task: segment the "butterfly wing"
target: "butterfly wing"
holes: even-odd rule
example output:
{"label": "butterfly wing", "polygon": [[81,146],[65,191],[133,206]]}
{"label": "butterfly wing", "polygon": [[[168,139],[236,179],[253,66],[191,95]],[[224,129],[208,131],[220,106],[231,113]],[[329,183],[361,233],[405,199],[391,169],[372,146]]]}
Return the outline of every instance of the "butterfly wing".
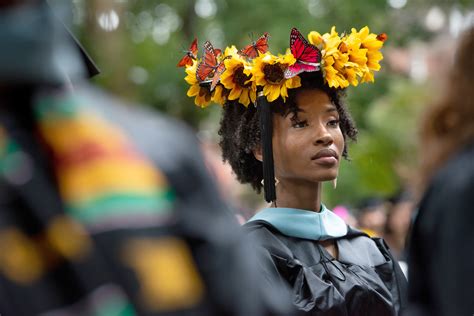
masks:
{"label": "butterfly wing", "polygon": [[313,45],[309,44],[300,32],[294,27],[291,32],[290,39],[290,49],[292,54],[297,60],[297,62],[301,62],[306,63],[315,64],[319,63],[321,58],[321,54],[318,48]]}
{"label": "butterfly wing", "polygon": [[196,60],[198,52],[198,47],[197,38],[195,38],[191,44],[189,49],[189,53],[191,53],[194,57]]}
{"label": "butterfly wing", "polygon": [[303,72],[309,72],[318,71],[319,69],[321,54],[318,48],[313,45],[309,44],[300,32],[295,28],[293,28],[290,35],[290,48],[292,55],[296,58],[296,62],[292,65],[287,68],[285,72],[285,78],[291,78]]}
{"label": "butterfly wing", "polygon": [[256,42],[254,46],[257,51],[263,54],[267,52],[268,50],[268,40],[269,36],[267,32],[265,32]]}
{"label": "butterfly wing", "polygon": [[204,62],[210,66],[215,67],[217,66],[217,55],[212,45],[209,41],[206,41],[204,44],[205,54],[204,58]]}
{"label": "butterfly wing", "polygon": [[205,79],[213,72],[214,68],[208,65],[203,62],[201,62],[198,66],[196,71],[196,75],[197,79],[200,83],[207,80]]}
{"label": "butterfly wing", "polygon": [[209,41],[204,42],[204,47],[205,53],[203,59],[198,66],[196,71],[196,75],[199,82],[205,81],[208,76],[214,71],[217,66],[217,57],[215,53],[214,49],[212,45]]}
{"label": "butterfly wing", "polygon": [[244,56],[248,58],[252,59],[258,56],[258,52],[256,48],[255,48],[253,44],[251,44],[246,46],[242,49],[241,49],[239,53]]}
{"label": "butterfly wing", "polygon": [[222,74],[226,69],[225,66],[224,61],[225,60],[221,61],[215,70],[213,78],[211,84],[210,91],[213,91],[219,81]]}
{"label": "butterfly wing", "polygon": [[298,62],[290,66],[285,70],[284,75],[286,79],[289,79],[303,72],[312,72],[320,70],[319,66],[314,65],[310,65]]}
{"label": "butterfly wing", "polygon": [[257,41],[252,43],[252,44],[246,46],[238,52],[240,53],[240,54],[245,56],[248,58],[252,59],[258,57],[259,53],[265,54],[268,50],[268,37],[269,37],[267,32],[265,32]]}
{"label": "butterfly wing", "polygon": [[177,67],[182,67],[191,66],[193,62],[193,59],[187,54],[178,62]]}
{"label": "butterfly wing", "polygon": [[187,51],[185,56],[178,62],[177,67],[182,67],[191,66],[193,62],[193,60],[196,60],[197,58],[198,49],[197,38],[195,38],[191,44],[188,51]]}

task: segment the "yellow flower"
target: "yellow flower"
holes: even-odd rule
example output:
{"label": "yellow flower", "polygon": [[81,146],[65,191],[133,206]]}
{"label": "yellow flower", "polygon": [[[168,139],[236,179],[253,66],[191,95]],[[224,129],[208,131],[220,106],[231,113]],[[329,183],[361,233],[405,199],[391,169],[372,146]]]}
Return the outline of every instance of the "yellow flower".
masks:
{"label": "yellow flower", "polygon": [[281,96],[285,102],[288,95],[288,89],[296,88],[301,86],[301,81],[299,75],[288,79],[285,78],[284,73],[289,66],[294,64],[296,60],[292,54],[288,52],[284,55],[275,56],[267,52],[266,54],[261,55],[253,60],[252,74],[254,75],[256,86],[263,86],[263,93],[271,103]]}
{"label": "yellow flower", "polygon": [[356,86],[360,83],[358,78],[363,76],[363,72],[362,70],[357,64],[348,62],[344,68],[344,76],[351,85]]}
{"label": "yellow flower", "polygon": [[343,88],[348,87],[349,83],[343,75],[343,73],[335,68],[334,65],[335,62],[333,57],[331,56],[330,56],[326,58],[325,57],[324,62],[325,60],[323,69],[325,81],[326,81],[329,87],[338,88]]}
{"label": "yellow flower", "polygon": [[376,71],[380,70],[380,66],[379,62],[383,59],[383,54],[379,51],[382,47],[384,42],[378,38],[376,34],[370,32],[369,27],[365,26],[358,32],[354,27],[351,31],[351,36],[357,37],[360,41],[361,49],[366,49],[366,56],[367,60],[363,75],[362,82],[373,82],[373,72],[371,71]]}
{"label": "yellow flower", "polygon": [[247,107],[250,102],[255,103],[256,97],[256,84],[251,72],[251,64],[239,55],[234,45],[230,48],[226,48],[225,55],[231,57],[224,61],[226,69],[221,76],[220,81],[223,86],[230,91],[228,96],[228,100],[239,100],[237,101]]}
{"label": "yellow flower", "polygon": [[229,91],[225,89],[224,88],[221,84],[218,84],[212,93],[212,101],[222,106],[224,105],[228,97],[228,95]]}
{"label": "yellow flower", "polygon": [[377,39],[377,35],[373,33],[369,33],[369,29],[366,25],[364,28],[362,28],[358,33],[356,29],[352,28],[352,33],[357,33],[360,38],[362,47],[365,48],[369,49],[371,51],[376,51],[380,49],[383,45],[383,41]]}
{"label": "yellow flower", "polygon": [[358,64],[362,68],[366,66],[367,62],[367,49],[361,47],[361,40],[359,36],[358,37],[356,33],[352,33],[345,37],[342,44],[347,48],[347,52],[349,56],[349,60],[354,63]]}
{"label": "yellow flower", "polygon": [[211,101],[212,96],[209,87],[200,85],[196,77],[197,64],[199,63],[196,59],[191,66],[186,67],[185,71],[187,75],[184,80],[190,85],[190,87],[187,92],[187,96],[191,97],[195,97],[194,103],[203,108],[209,105]]}
{"label": "yellow flower", "polygon": [[322,66],[325,80],[329,87],[340,88],[344,88],[348,86],[349,82],[345,76],[345,67],[349,60],[348,49],[337,32],[334,26],[333,26],[330,33],[326,33],[322,35],[314,31],[310,33],[310,42],[316,43],[320,38],[322,41]]}
{"label": "yellow flower", "polygon": [[238,54],[238,49],[234,46],[236,45],[233,45],[229,47],[226,47],[224,53],[224,57],[229,56],[239,55]]}
{"label": "yellow flower", "polygon": [[322,44],[323,42],[323,38],[321,34],[315,31],[311,31],[308,35],[308,41],[313,45],[318,46]]}
{"label": "yellow flower", "polygon": [[368,51],[367,54],[367,67],[372,70],[376,71],[380,70],[381,67],[379,63],[383,58],[383,56],[381,52],[379,51]]}
{"label": "yellow flower", "polygon": [[345,36],[340,37],[333,25],[330,33],[321,35],[317,32],[313,31],[308,35],[309,41],[314,45],[318,45],[322,47],[322,66],[326,82],[330,87],[339,88],[344,88],[350,85],[356,86],[361,82],[365,82],[374,81],[373,72],[380,69],[379,62],[383,57],[379,50],[383,46],[383,41],[378,38],[376,34],[370,33],[368,27],[364,27],[359,31],[353,28],[351,33]]}
{"label": "yellow flower", "polygon": [[374,82],[374,77],[373,72],[369,71],[367,71],[363,73],[363,76],[361,81],[362,83],[367,82]]}

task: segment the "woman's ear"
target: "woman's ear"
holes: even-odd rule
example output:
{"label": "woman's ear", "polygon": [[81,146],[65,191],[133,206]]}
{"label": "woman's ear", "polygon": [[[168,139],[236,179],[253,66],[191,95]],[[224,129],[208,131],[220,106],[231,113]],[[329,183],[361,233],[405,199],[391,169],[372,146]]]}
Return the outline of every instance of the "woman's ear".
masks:
{"label": "woman's ear", "polygon": [[259,144],[254,150],[253,148],[253,153],[255,158],[259,161],[261,162],[263,161],[262,150],[261,146]]}

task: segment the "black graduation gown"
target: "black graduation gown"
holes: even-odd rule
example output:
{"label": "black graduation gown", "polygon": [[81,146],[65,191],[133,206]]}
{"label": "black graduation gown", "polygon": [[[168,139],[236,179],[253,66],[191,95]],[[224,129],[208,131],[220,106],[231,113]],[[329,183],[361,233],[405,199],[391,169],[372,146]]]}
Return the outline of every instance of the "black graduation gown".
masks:
{"label": "black graduation gown", "polygon": [[267,222],[258,220],[250,222],[245,225],[251,240],[261,255],[259,268],[264,275],[268,286],[286,289],[288,295],[292,296],[293,304],[305,315],[326,315],[369,316],[398,315],[405,304],[406,280],[383,240],[378,238],[372,239],[362,232],[349,228],[347,235],[336,239],[340,257],[336,260],[316,241],[283,235],[277,229]]}
{"label": "black graduation gown", "polygon": [[424,196],[420,204],[419,211],[413,227],[409,250],[409,306],[406,316],[470,315],[474,314],[474,220],[474,142],[454,157],[438,172]]}

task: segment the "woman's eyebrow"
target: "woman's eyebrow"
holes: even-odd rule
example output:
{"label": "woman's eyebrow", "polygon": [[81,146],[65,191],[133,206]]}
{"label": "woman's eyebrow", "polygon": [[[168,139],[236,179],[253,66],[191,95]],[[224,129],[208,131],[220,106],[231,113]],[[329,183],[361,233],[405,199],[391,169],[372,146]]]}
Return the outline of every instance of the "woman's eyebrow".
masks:
{"label": "woman's eyebrow", "polygon": [[290,110],[284,115],[285,119],[288,115],[293,114],[291,115],[296,116],[299,115],[297,114],[301,112],[305,113],[305,111],[304,110],[300,108],[296,108],[295,110]]}
{"label": "woman's eyebrow", "polygon": [[335,106],[331,106],[327,108],[325,112],[327,113],[331,112],[335,112],[333,111],[337,112],[337,108]]}

